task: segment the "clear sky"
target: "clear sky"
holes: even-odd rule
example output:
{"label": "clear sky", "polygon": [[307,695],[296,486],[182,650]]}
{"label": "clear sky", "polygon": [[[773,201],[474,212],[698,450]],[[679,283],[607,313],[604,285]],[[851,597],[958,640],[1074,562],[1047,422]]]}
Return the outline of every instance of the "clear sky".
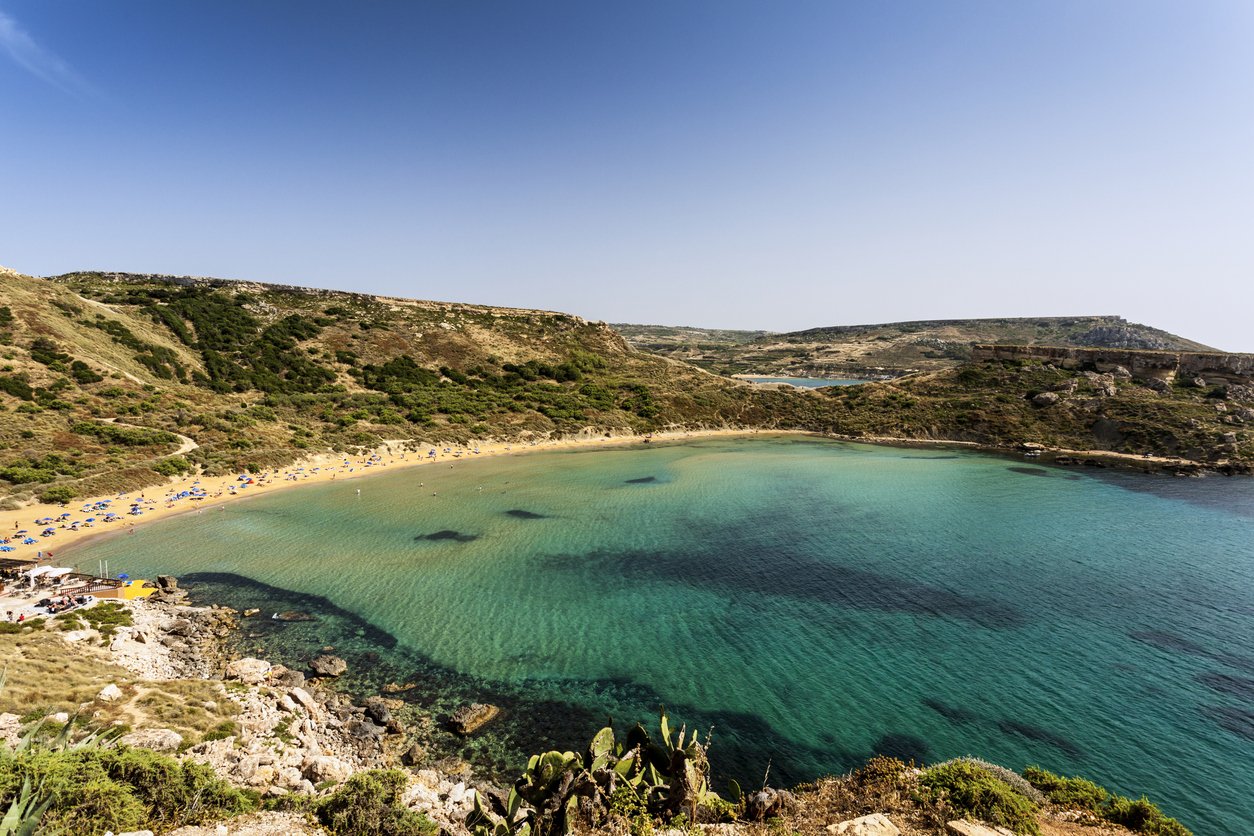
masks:
{"label": "clear sky", "polygon": [[0,263],[38,276],[89,268],[222,276],[438,299],[556,309],[604,320],[779,330],[920,318],[1117,313],[1228,350],[1254,351],[1254,8],[1252,0],[796,0],[658,0],[351,2],[300,0],[0,0]]}

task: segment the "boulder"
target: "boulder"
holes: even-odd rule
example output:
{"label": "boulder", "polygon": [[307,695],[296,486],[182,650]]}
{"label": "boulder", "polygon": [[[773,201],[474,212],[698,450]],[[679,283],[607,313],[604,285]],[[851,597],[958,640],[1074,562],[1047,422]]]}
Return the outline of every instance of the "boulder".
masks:
{"label": "boulder", "polygon": [[391,712],[382,698],[375,696],[366,699],[363,703],[366,716],[377,724],[386,726],[392,718]]}
{"label": "boulder", "polygon": [[281,665],[277,665],[271,668],[270,675],[271,682],[277,686],[287,688],[293,688],[302,687],[305,683],[305,675],[300,671],[291,669]]}
{"label": "boulder", "polygon": [[246,608],[242,613],[243,617],[251,617],[256,615],[261,611],[257,608]]}
{"label": "boulder", "polygon": [[877,813],[833,824],[827,826],[827,831],[838,836],[900,836],[901,831],[883,814]]}
{"label": "boulder", "polygon": [[122,698],[123,694],[120,688],[115,683],[110,683],[103,688],[97,695],[98,700],[106,702],[113,702]]}
{"label": "boulder", "polygon": [[323,654],[314,658],[309,664],[310,669],[320,676],[333,677],[338,677],[347,671],[347,663],[342,658],[328,654]]}
{"label": "boulder", "polygon": [[288,696],[298,705],[304,709],[312,716],[317,716],[320,712],[320,707],[316,700],[306,691],[303,688],[295,687],[288,692]]}
{"label": "boulder", "polygon": [[173,730],[160,728],[142,729],[128,733],[119,739],[119,743],[134,747],[147,749],[157,752],[176,752],[183,742],[183,737]]}
{"label": "boulder", "polygon": [[265,680],[271,669],[271,664],[265,660],[253,658],[245,658],[231,661],[226,667],[224,678],[238,680],[246,684],[259,684]]}
{"label": "boulder", "polygon": [[1113,378],[1126,380],[1132,377],[1131,373],[1126,367],[1119,365],[1115,365],[1110,371],[1109,373]]}
{"label": "boulder", "polygon": [[350,736],[360,741],[369,740],[382,736],[385,731],[383,727],[378,726],[366,719],[354,719],[347,723],[345,727]]}
{"label": "boulder", "polygon": [[426,751],[419,743],[414,743],[400,756],[400,760],[403,765],[412,767],[422,763],[426,758]]}
{"label": "boulder", "polygon": [[1147,388],[1158,393],[1165,393],[1170,390],[1170,386],[1164,379],[1151,377],[1144,381],[1144,386]]}
{"label": "boulder", "polygon": [[499,707],[489,704],[474,703],[457,709],[450,718],[450,726],[455,733],[465,736],[473,733],[496,717],[500,712]]}
{"label": "boulder", "polygon": [[196,631],[190,620],[183,618],[176,618],[165,627],[167,633],[174,636],[187,637],[191,636]]}
{"label": "boulder", "polygon": [[340,783],[352,775],[354,771],[352,765],[336,757],[323,755],[306,757],[301,766],[302,775],[315,784],[326,782]]}
{"label": "boulder", "polygon": [[1046,407],[1051,406],[1059,402],[1060,396],[1054,392],[1040,392],[1032,398],[1032,403],[1038,407]]}
{"label": "boulder", "polygon": [[1013,832],[1008,829],[970,822],[966,820],[959,820],[947,822],[947,832],[956,836],[1016,836]]}
{"label": "boulder", "polygon": [[795,797],[790,793],[769,787],[765,787],[749,796],[746,805],[746,818],[755,821],[763,821],[767,819],[777,817],[789,811],[795,807]]}
{"label": "boulder", "polygon": [[157,586],[163,591],[170,591],[178,588],[178,581],[174,576],[166,575],[157,575],[156,580]]}

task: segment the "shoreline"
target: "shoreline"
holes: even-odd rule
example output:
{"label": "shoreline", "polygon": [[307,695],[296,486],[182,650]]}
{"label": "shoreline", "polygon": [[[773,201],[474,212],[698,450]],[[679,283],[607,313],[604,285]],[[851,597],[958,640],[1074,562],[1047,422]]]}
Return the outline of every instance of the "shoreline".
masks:
{"label": "shoreline", "polygon": [[[167,519],[226,505],[246,498],[305,485],[362,478],[389,470],[542,451],[597,449],[635,444],[721,437],[746,437],[760,434],[813,435],[837,441],[901,447],[953,447],[1016,457],[1031,449],[1041,453],[1034,461],[1062,466],[1082,465],[1119,468],[1143,472],[1189,475],[1242,473],[1225,469],[1226,463],[1205,463],[1178,457],[1149,456],[1111,451],[1019,446],[1013,448],[972,441],[878,436],[852,436],[807,430],[761,429],[703,429],[662,431],[648,436],[632,435],[600,436],[588,434],[533,441],[486,441],[464,445],[418,445],[410,440],[393,440],[356,457],[324,452],[295,461],[285,468],[262,471],[246,486],[236,477],[177,477],[134,494],[83,498],[65,506],[34,503],[12,511],[0,511],[0,537],[10,537],[15,551],[3,554],[4,558],[35,563],[40,552],[53,563],[59,562],[58,553],[68,549],[76,552],[94,542]],[[121,515],[112,523],[99,522],[100,511],[67,511],[109,501],[123,509],[133,495],[145,503],[142,516]],[[73,530],[53,524],[57,532],[50,538],[39,537],[41,528],[32,521],[68,513],[72,522],[96,514],[98,521]],[[22,544],[13,532],[24,530],[37,540],[35,544]],[[194,490],[206,492],[198,503],[176,495]]]}
{"label": "shoreline", "polygon": [[[390,441],[361,455],[317,454],[291,463],[288,467],[267,470],[253,475],[253,482],[244,488],[238,476],[206,477],[194,475],[172,478],[164,484],[125,494],[77,499],[65,506],[34,503],[13,511],[0,511],[0,537],[10,537],[15,551],[0,555],[8,559],[30,561],[33,566],[40,552],[54,564],[61,562],[60,553],[69,550],[76,553],[93,542],[143,528],[163,520],[226,506],[239,500],[305,485],[362,478],[380,473],[426,465],[443,464],[544,451],[598,448],[704,438],[746,436],[761,434],[814,434],[807,431],[746,429],[666,430],[645,436],[635,435],[608,436],[580,435],[533,441],[485,441],[468,445],[420,444],[408,440]],[[47,538],[38,535],[46,527],[34,524],[33,519],[54,518],[68,512],[72,523],[95,515],[97,522],[72,530],[52,523],[57,533]],[[111,502],[118,508],[119,518],[111,523],[101,522],[102,512],[76,510],[101,502]],[[121,512],[136,498],[144,501],[143,515],[136,517]],[[170,498],[193,489],[205,491],[205,497],[197,503],[189,497]],[[13,532],[25,530],[38,542],[23,545]]]}

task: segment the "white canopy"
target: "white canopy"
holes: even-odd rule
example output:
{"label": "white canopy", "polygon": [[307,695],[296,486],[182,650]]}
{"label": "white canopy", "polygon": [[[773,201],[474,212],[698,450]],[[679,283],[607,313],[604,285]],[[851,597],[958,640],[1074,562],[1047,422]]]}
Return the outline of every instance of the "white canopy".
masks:
{"label": "white canopy", "polygon": [[24,574],[33,579],[34,578],[48,573],[54,570],[52,566],[38,566],[25,571]]}
{"label": "white canopy", "polygon": [[49,570],[46,574],[50,577],[59,577],[71,573],[73,569],[66,567],[61,567],[53,568],[49,567]]}

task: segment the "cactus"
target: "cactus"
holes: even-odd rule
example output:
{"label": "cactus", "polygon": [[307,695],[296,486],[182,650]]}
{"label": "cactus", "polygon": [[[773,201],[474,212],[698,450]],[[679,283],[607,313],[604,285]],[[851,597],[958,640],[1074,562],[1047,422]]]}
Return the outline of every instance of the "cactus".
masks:
{"label": "cactus", "polygon": [[604,727],[594,736],[583,754],[552,751],[530,757],[526,770],[514,784],[504,818],[484,809],[477,794],[474,809],[467,822],[475,836],[560,836],[569,833],[580,816],[595,823],[609,814],[612,798],[625,792],[647,814],[667,821],[682,813],[695,822],[698,805],[718,796],[708,790],[709,764],[707,754],[709,735],[703,744],[696,733],[689,735],[685,726],[674,734],[664,707],[660,715],[660,742],[655,743],[641,724],[629,730],[624,743],[617,742],[612,727]]}

